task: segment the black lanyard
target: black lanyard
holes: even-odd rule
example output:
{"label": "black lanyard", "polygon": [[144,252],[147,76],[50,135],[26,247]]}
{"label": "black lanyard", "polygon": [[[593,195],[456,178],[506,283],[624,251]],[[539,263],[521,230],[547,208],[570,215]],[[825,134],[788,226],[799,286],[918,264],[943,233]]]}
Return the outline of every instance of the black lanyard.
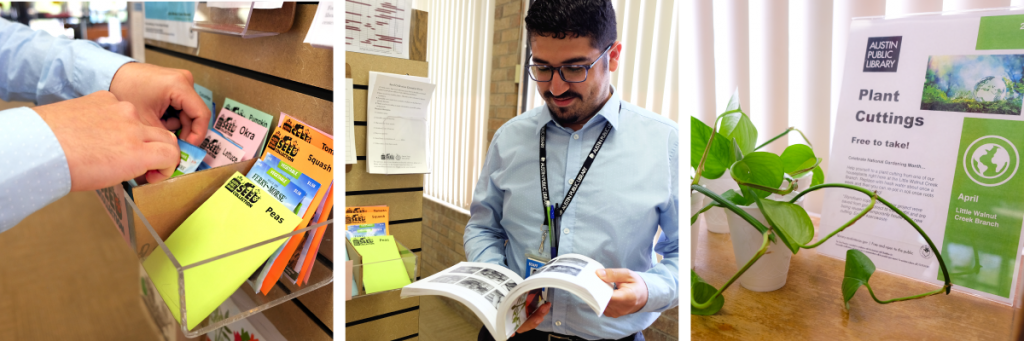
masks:
{"label": "black lanyard", "polygon": [[[557,212],[555,217],[561,217],[574,197],[579,187],[611,130],[612,126],[609,121],[605,126],[601,134],[595,143],[570,187]],[[546,165],[546,127],[545,125],[540,134],[540,175],[541,181],[542,203],[545,207],[546,211],[549,200]],[[549,217],[545,217],[546,222]]]}

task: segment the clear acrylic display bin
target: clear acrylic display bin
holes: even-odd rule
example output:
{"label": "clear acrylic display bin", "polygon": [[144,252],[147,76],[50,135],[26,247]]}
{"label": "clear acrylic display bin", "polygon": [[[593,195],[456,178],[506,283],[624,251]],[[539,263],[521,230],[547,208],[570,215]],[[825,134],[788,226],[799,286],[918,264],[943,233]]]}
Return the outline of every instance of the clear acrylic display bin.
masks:
{"label": "clear acrylic display bin", "polygon": [[288,31],[292,25],[295,14],[295,2],[284,2],[280,8],[268,9],[261,9],[256,2],[235,2],[212,6],[207,2],[198,2],[193,20],[193,30],[237,36],[244,38],[251,38],[271,36]]}
{"label": "clear acrylic display bin", "polygon": [[346,289],[350,294],[352,299],[357,299],[366,296],[399,290],[402,288],[395,288],[390,290],[367,293],[363,285],[363,280],[365,277],[364,270],[367,265],[383,265],[386,263],[400,263],[404,267],[406,276],[408,276],[410,283],[415,282],[418,275],[417,258],[413,252],[397,241],[396,242],[399,252],[399,258],[383,261],[371,263],[362,263],[361,258],[352,245],[350,241],[346,238],[346,248],[350,258],[351,268],[351,276],[347,277]]}
{"label": "clear acrylic display bin", "polygon": [[[129,192],[120,186],[96,191],[130,246],[136,248],[136,235],[144,234],[152,237],[158,246],[148,255],[163,252],[174,266],[177,272],[177,288],[179,297],[180,331],[187,338],[196,337],[269,309],[280,304],[328,285],[333,282],[333,271],[311,271],[308,282],[300,287],[293,284],[283,274],[276,286],[283,290],[275,290],[266,295],[254,291],[248,282],[243,283],[234,293],[245,293],[234,297],[247,296],[252,300],[252,308],[212,323],[207,316],[198,317],[189,315],[185,297],[189,291],[185,281],[190,269],[196,269],[206,265],[215,264],[252,249],[307,232],[314,232],[321,227],[325,227],[325,236],[333,226],[333,219],[250,245],[213,257],[189,264],[180,264],[164,243],[163,240],[136,204]],[[148,256],[144,255],[139,258],[139,265],[142,299],[154,322],[167,340],[177,340],[175,327],[179,326],[142,264]],[[135,226],[128,226],[135,217],[145,226],[143,231],[135,231]],[[188,321],[197,318],[205,319],[192,330],[188,330]],[[320,243],[332,243],[330,239],[324,238]]]}

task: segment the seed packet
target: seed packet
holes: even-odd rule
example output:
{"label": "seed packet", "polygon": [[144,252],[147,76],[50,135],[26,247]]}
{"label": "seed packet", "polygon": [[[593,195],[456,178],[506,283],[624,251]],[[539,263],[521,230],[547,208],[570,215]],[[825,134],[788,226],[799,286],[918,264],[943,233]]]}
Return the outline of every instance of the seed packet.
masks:
{"label": "seed packet", "polygon": [[237,144],[225,137],[219,132],[215,130],[209,130],[205,139],[199,147],[206,150],[207,154],[203,161],[210,168],[217,167],[242,161],[244,153],[243,149]]}
{"label": "seed packet", "polygon": [[312,199],[316,192],[308,192],[304,190],[295,182],[290,181],[290,179],[276,170],[269,167],[267,163],[257,160],[247,175],[248,178],[265,190],[273,197],[298,216],[303,216],[308,208],[308,204]]}
{"label": "seed packet", "polygon": [[181,156],[181,161],[171,177],[175,177],[184,174],[195,172],[206,156],[207,152],[203,149],[188,143],[179,139],[178,144]]}

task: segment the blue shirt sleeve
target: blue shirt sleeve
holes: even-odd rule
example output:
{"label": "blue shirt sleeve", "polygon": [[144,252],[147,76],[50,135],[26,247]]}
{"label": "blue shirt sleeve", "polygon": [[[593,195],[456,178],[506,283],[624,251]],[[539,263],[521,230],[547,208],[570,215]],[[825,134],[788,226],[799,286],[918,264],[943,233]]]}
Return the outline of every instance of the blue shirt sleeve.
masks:
{"label": "blue shirt sleeve", "polygon": [[69,193],[71,187],[70,174],[65,155],[58,141],[49,127],[35,111],[25,107],[0,111],[0,132],[0,208],[0,233],[10,229],[27,216]]}
{"label": "blue shirt sleeve", "polygon": [[[55,38],[44,32],[32,30],[26,26],[0,19],[0,99],[7,101],[30,101],[42,105],[79,97],[98,91],[107,90],[117,70],[133,59],[107,51],[90,41]],[[71,189],[70,173],[64,151],[47,123],[33,110],[25,107],[0,111],[0,176],[0,232],[8,230],[30,214],[66,195]]]}
{"label": "blue shirt sleeve", "polygon": [[[639,274],[646,284],[648,289],[648,300],[646,304],[639,312],[661,312],[678,305],[679,271],[678,263],[679,243],[679,220],[678,201],[679,185],[678,174],[679,166],[669,168],[671,181],[670,186],[671,196],[666,202],[659,206],[659,224],[666,237],[666,241],[661,241],[655,246],[655,250],[664,256],[662,261],[647,271]],[[669,157],[669,165],[680,165],[678,157],[679,140],[677,133],[670,135],[668,143]]]}
{"label": "blue shirt sleeve", "polygon": [[110,84],[115,73],[123,64],[130,62],[131,58],[104,50],[96,43],[85,40],[73,40],[53,37],[43,31],[34,31],[24,25],[0,19],[0,98],[6,101],[30,101],[42,105],[79,97],[103,90],[109,90]]}
{"label": "blue shirt sleeve", "polygon": [[508,238],[505,231],[500,224],[502,213],[503,198],[501,190],[497,188],[491,177],[495,174],[501,165],[498,148],[496,142],[502,133],[500,127],[493,137],[487,153],[480,177],[474,191],[473,198],[470,208],[471,216],[464,232],[464,247],[468,261],[491,263],[506,266],[505,242]]}

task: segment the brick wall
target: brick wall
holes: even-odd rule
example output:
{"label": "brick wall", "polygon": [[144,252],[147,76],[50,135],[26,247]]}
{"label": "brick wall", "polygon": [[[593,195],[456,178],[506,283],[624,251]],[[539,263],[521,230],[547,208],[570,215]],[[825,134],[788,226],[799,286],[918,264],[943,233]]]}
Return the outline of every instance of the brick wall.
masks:
{"label": "brick wall", "polygon": [[491,77],[491,88],[487,141],[489,142],[498,128],[507,121],[517,115],[518,85],[515,81],[516,65],[522,63],[519,59],[521,54],[522,40],[523,20],[524,16],[523,11],[525,0],[496,0],[494,22],[493,53]]}
{"label": "brick wall", "polygon": [[[520,63],[521,50],[525,0],[496,0],[494,20],[493,55],[491,75],[490,102],[487,140],[488,144],[498,128],[510,119],[516,116],[519,86],[515,81],[516,65]],[[421,277],[427,277],[466,259],[463,243],[463,234],[469,216],[428,199],[423,201],[423,228],[421,262]],[[651,327],[644,331],[646,339],[654,341],[678,339],[678,308],[674,308],[662,314]],[[443,299],[461,316],[469,322],[477,319],[474,314],[460,303],[449,299]]]}

